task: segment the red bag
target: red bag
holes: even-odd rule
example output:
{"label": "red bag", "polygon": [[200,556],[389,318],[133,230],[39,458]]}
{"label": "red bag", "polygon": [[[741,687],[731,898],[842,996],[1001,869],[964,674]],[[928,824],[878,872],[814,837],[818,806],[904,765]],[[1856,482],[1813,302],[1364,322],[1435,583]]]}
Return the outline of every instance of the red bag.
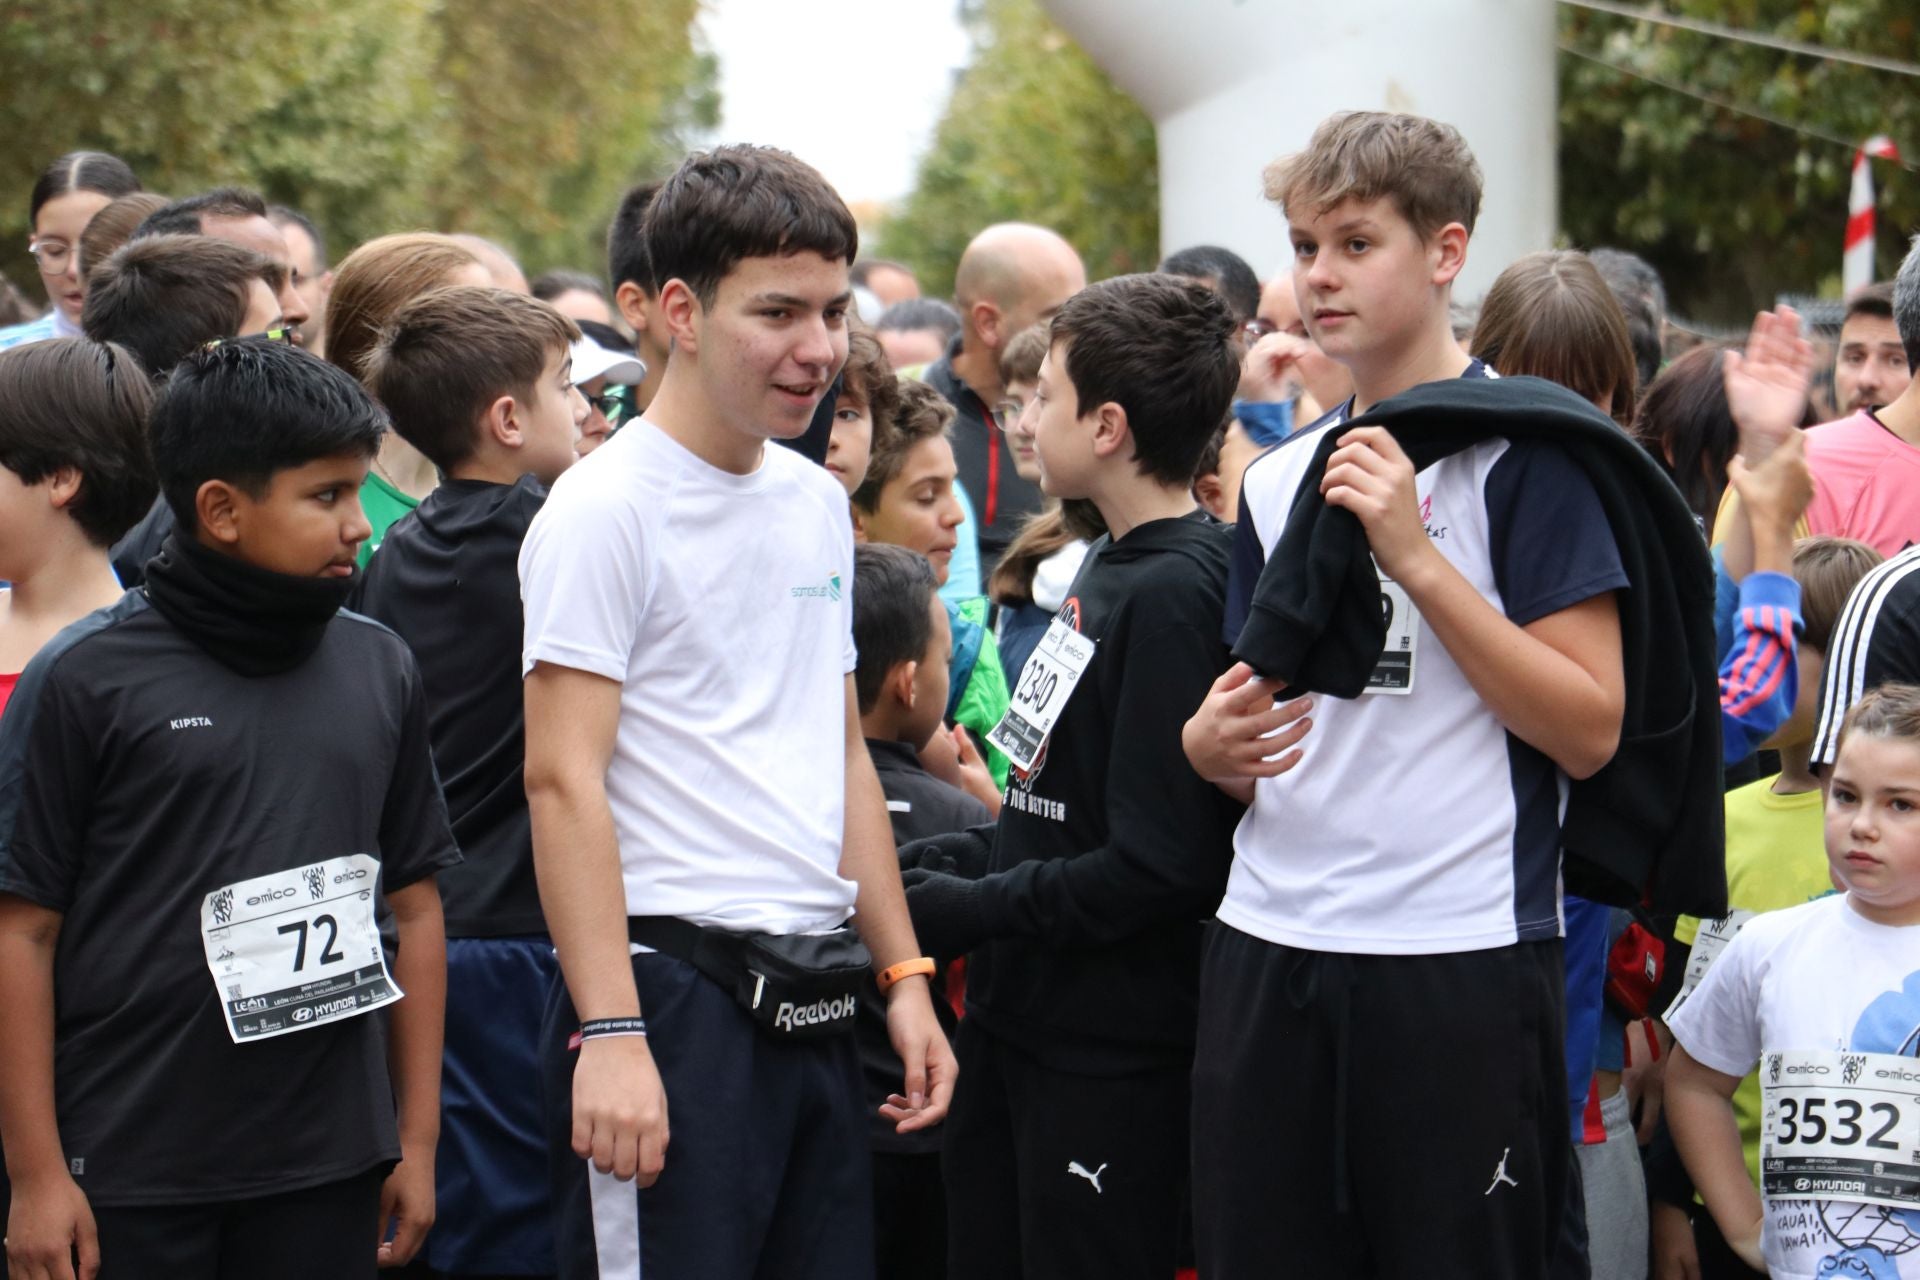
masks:
{"label": "red bag", "polygon": [[1654,996],[1660,985],[1665,963],[1665,942],[1636,911],[1635,917],[1614,941],[1608,956],[1604,990],[1606,998],[1625,1019],[1630,1021],[1650,1016]]}

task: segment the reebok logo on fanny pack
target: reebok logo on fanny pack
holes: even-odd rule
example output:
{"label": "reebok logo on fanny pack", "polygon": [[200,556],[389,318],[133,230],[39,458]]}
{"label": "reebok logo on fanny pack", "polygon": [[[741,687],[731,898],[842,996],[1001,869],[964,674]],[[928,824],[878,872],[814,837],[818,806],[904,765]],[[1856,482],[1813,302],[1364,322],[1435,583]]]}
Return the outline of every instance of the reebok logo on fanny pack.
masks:
{"label": "reebok logo on fanny pack", "polygon": [[826,1025],[854,1016],[857,1009],[857,996],[850,994],[831,1000],[822,1000],[798,1006],[789,1001],[783,1001],[776,1012],[773,1025],[789,1032],[808,1026]]}

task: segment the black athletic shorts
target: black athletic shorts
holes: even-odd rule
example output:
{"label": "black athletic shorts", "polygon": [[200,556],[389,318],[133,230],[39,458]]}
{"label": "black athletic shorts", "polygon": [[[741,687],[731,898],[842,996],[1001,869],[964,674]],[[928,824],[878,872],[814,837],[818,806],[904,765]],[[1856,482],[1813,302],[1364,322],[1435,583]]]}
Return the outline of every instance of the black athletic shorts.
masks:
{"label": "black athletic shorts", "polygon": [[388,1169],[383,1167],[355,1177],[302,1190],[243,1200],[186,1206],[93,1208],[101,1251],[100,1280],[373,1280],[376,1275],[380,1194]]}
{"label": "black athletic shorts", "polygon": [[1566,1103],[1562,950],[1558,940],[1453,954],[1376,956],[1315,952],[1269,943],[1217,922],[1210,927],[1203,962],[1198,1046],[1193,1081],[1194,1208],[1200,1271],[1208,1280],[1269,1280],[1336,1275],[1474,1280],[1537,1280],[1552,1273],[1572,1162]]}
{"label": "black athletic shorts", "polygon": [[960,1073],[942,1154],[947,1190],[950,1280],[1167,1280],[1175,1274],[1187,1180],[1189,1072],[1182,1066],[1111,1077],[1086,1076],[1049,1067],[967,1019],[961,1023],[955,1044]]}

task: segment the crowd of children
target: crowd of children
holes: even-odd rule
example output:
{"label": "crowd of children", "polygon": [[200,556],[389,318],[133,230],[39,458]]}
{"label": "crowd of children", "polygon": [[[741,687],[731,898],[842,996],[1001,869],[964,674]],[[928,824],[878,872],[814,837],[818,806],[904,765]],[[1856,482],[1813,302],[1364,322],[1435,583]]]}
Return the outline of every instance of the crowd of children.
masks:
{"label": "crowd of children", "polygon": [[1153,1280],[1335,1275],[1472,1278],[1920,1277],[1920,1043],[1920,552],[1920,514],[1896,482],[1920,446],[1903,356],[1920,356],[1920,250],[1841,347],[1847,417],[1806,431],[1816,358],[1793,311],[1763,312],[1743,345],[1659,365],[1657,282],[1566,249],[1507,264],[1462,340],[1453,295],[1483,202],[1480,168],[1457,130],[1410,114],[1342,113],[1264,175],[1291,266],[1263,289],[1233,254],[1206,246],[1095,284],[1053,232],[1011,223],[978,236],[955,285],[964,314],[932,365],[897,372],[860,306],[912,273],[859,258],[855,220],[822,176],[784,151],[721,146],[623,198],[609,233],[610,292],[566,272],[527,283],[497,245],[425,232],[380,237],[328,269],[317,229],[241,190],[163,201],[97,152],[62,157],[34,189],[35,248],[53,309],[0,338],[0,1119],[8,1276],[32,1279],[448,1277]]}

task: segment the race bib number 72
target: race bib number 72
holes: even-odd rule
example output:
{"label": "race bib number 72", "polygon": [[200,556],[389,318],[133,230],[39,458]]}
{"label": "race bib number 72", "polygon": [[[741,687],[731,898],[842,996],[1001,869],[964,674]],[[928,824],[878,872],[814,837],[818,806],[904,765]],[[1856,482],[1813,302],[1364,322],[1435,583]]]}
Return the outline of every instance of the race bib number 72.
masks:
{"label": "race bib number 72", "polygon": [[206,895],[200,916],[205,952],[231,1038],[236,1044],[301,1031],[362,1014],[402,998],[388,971],[373,909],[380,863],[368,854],[354,854],[236,882]]}
{"label": "race bib number 72", "polygon": [[1848,1201],[1902,1208],[1920,1207],[1920,1060],[1896,1055],[1829,1051],[1767,1051],[1761,1059],[1762,1107],[1761,1162],[1762,1189],[1766,1196]]}

